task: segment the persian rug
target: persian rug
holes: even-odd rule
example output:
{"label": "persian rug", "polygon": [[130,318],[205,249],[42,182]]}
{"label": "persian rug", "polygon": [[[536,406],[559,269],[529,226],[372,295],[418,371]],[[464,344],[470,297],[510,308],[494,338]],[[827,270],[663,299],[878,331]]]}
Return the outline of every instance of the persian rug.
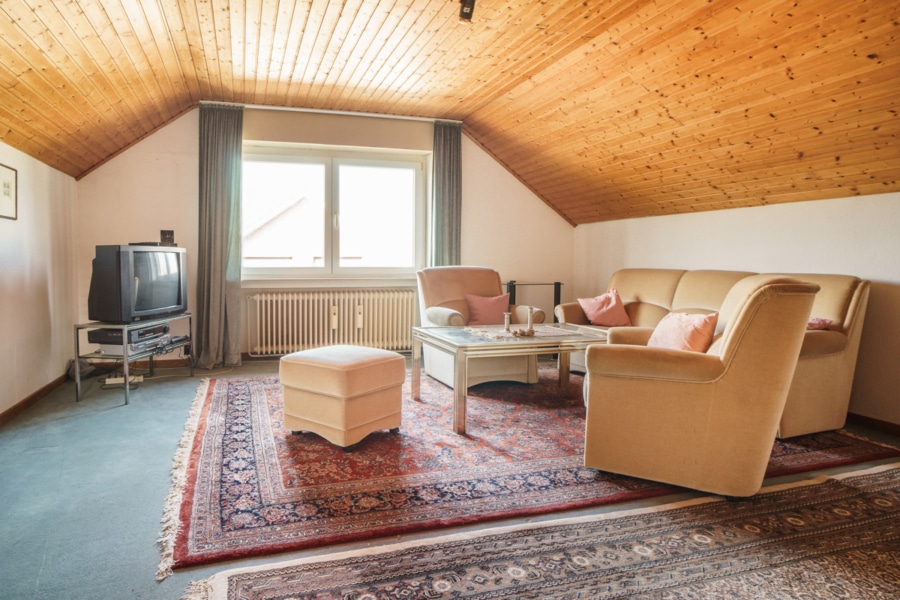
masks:
{"label": "persian rug", "polygon": [[[537,385],[494,383],[476,386],[469,391],[467,435],[456,435],[452,428],[452,389],[423,376],[421,402],[411,401],[409,381],[404,384],[403,423],[399,434],[380,432],[371,435],[348,453],[312,433],[293,435],[283,427],[281,389],[277,376],[207,380],[200,387],[173,467],[172,486],[163,518],[162,558],[157,578],[164,579],[173,568],[452,526],[636,500],[685,491],[653,482],[588,469],[583,466],[584,416],[580,377],[574,376],[568,395],[558,391],[556,369],[543,364]],[[900,456],[900,451],[838,433],[828,433],[775,443],[768,474],[777,475],[891,456]]]}
{"label": "persian rug", "polygon": [[766,488],[758,495],[737,502],[709,497],[649,508],[494,529],[254,567],[229,570],[189,586],[182,600],[233,600],[251,598],[331,599],[364,598],[591,598],[695,599],[718,598],[764,599],[819,598],[896,599],[900,593],[900,463],[859,472]]}

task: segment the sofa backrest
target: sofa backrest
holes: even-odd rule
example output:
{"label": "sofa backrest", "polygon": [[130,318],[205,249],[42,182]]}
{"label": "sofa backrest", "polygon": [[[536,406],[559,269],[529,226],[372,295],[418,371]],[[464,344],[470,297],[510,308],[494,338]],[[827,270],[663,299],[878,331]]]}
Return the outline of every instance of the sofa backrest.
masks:
{"label": "sofa backrest", "polygon": [[825,329],[847,333],[854,321],[857,310],[857,304],[861,301],[861,297],[868,287],[868,282],[853,276],[830,274],[808,274],[787,274],[791,277],[818,284],[820,288],[813,305],[811,317],[830,319],[832,323]]}
{"label": "sofa backrest", "polygon": [[672,302],[678,282],[686,271],[673,269],[630,268],[617,271],[611,277],[609,289],[615,288],[623,302],[633,326],[654,327],[672,308]]}
{"label": "sofa backrest", "polygon": [[[689,270],[642,268],[625,268],[615,272],[610,279],[609,288],[616,288],[635,327],[655,327],[668,312],[680,312],[708,314],[719,311],[725,298],[736,283],[757,273],[742,271],[714,270]],[[816,294],[811,316],[831,320],[828,330],[849,334],[849,330],[857,318],[860,306],[864,307],[869,283],[854,276],[835,274],[785,273],[772,273],[765,275],[790,277],[819,285],[821,290]]]}
{"label": "sofa backrest", "polygon": [[682,312],[707,314],[718,311],[725,297],[737,281],[754,274],[750,272],[718,270],[698,270],[690,271],[673,269],[627,268],[615,272],[611,278],[609,288],[616,288],[633,325],[641,327],[655,327],[668,312]]}
{"label": "sofa backrest", "polygon": [[707,314],[719,311],[725,298],[737,282],[756,273],[740,271],[710,270],[695,270],[685,272],[678,283],[672,302],[672,312],[679,312]]}

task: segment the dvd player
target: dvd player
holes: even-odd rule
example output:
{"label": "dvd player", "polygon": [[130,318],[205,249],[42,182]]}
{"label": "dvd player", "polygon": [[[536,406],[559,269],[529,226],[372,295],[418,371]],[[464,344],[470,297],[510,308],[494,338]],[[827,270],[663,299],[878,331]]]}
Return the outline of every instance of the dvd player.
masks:
{"label": "dvd player", "polygon": [[[163,335],[152,339],[142,341],[132,344],[128,344],[128,351],[129,355],[138,353],[150,350],[154,350],[166,347],[169,343],[171,338],[167,335]],[[120,344],[99,344],[98,353],[109,356],[123,356],[123,346]]]}
{"label": "dvd player", "polygon": [[[168,334],[170,329],[168,324],[162,324],[138,329],[127,330],[126,343],[133,344],[151,340],[162,336]],[[109,345],[121,345],[123,342],[123,330],[114,328],[102,328],[88,331],[88,342],[93,343]]]}

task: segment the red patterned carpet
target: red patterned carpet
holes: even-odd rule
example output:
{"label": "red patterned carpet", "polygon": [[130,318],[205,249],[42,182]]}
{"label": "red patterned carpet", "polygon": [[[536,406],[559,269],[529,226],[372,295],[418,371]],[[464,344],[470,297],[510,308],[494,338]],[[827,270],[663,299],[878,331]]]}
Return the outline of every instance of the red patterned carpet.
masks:
{"label": "red patterned carpet", "polygon": [[[582,467],[584,416],[579,377],[573,376],[570,396],[561,396],[556,386],[556,369],[543,367],[539,384],[485,384],[469,390],[467,436],[452,433],[452,390],[424,376],[421,404],[409,399],[409,382],[404,385],[403,425],[399,434],[382,432],[371,435],[349,454],[311,433],[292,435],[282,427],[281,389],[276,376],[209,380],[201,386],[173,470],[173,487],[164,517],[163,556],[159,577],[165,577],[171,568],[477,522],[621,502],[671,493],[678,490],[655,483],[591,470]],[[900,451],[872,444],[843,434],[829,433],[776,442],[768,475],[777,475],[900,455]]]}

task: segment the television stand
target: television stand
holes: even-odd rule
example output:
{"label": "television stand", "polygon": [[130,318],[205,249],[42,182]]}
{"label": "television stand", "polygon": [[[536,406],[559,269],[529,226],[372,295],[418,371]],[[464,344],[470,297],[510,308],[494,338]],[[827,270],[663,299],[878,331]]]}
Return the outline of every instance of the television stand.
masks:
{"label": "television stand", "polygon": [[[93,321],[74,325],[75,353],[74,365],[76,402],[80,401],[82,393],[81,384],[80,359],[107,361],[122,361],[125,404],[129,404],[129,391],[131,379],[129,372],[130,363],[145,358],[149,360],[150,375],[154,375],[154,356],[170,353],[179,348],[187,348],[187,358],[190,370],[190,377],[194,376],[194,367],[192,337],[192,316],[189,312],[170,317],[136,322],[128,324],[118,324]],[[121,353],[119,353],[119,344],[115,345],[115,354],[96,351],[82,354],[80,349],[81,343],[81,331],[99,330],[118,330],[121,343]],[[184,319],[188,321],[188,335],[167,338],[155,344],[151,342],[131,344],[128,342],[134,337],[131,333],[172,323]]]}

